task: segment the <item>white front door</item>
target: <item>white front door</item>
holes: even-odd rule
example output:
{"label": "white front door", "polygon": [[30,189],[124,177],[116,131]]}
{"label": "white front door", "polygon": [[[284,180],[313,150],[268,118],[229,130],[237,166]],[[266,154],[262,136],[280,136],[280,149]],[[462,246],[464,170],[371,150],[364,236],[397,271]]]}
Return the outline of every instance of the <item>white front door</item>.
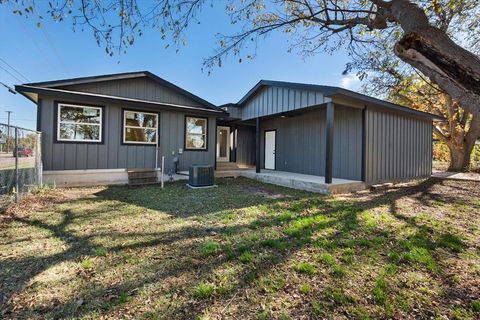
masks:
{"label": "white front door", "polygon": [[265,169],[268,169],[275,170],[275,158],[276,136],[276,130],[265,131]]}
{"label": "white front door", "polygon": [[230,127],[226,127],[218,126],[217,129],[217,142],[216,149],[217,161],[220,162],[229,162],[230,160]]}

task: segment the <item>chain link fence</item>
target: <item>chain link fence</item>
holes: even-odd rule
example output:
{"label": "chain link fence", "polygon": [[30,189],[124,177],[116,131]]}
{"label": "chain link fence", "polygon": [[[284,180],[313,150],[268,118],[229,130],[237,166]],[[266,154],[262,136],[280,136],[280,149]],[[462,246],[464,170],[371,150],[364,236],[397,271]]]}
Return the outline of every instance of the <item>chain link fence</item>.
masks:
{"label": "chain link fence", "polygon": [[0,211],[7,207],[11,203],[18,200],[25,194],[29,192],[34,188],[42,185],[41,139],[41,133],[39,132],[5,124],[0,123]]}

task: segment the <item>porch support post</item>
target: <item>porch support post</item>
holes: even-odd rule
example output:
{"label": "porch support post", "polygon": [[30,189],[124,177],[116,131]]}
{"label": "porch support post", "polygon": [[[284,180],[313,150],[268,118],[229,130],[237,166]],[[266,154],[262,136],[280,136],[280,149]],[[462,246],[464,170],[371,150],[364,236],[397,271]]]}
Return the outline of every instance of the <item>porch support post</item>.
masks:
{"label": "porch support post", "polygon": [[[219,120],[215,119],[215,133],[214,138],[215,136],[214,149],[214,169],[216,172],[217,168],[217,135],[218,125],[218,121]],[[186,140],[186,137],[185,138]]]}
{"label": "porch support post", "polygon": [[233,129],[233,133],[231,133],[233,137],[232,155],[231,163],[232,162],[236,162],[237,160],[237,126],[235,125],[231,128]]}
{"label": "porch support post", "polygon": [[261,152],[260,145],[261,141],[260,136],[261,131],[260,124],[260,119],[258,116],[256,119],[256,148],[255,157],[256,169],[256,173],[260,173],[260,150]]}
{"label": "porch support post", "polygon": [[325,175],[325,183],[330,184],[332,183],[333,175],[333,145],[334,123],[334,106],[333,102],[328,102],[326,108],[326,144]]}
{"label": "porch support post", "polygon": [[361,179],[364,183],[366,180],[366,117],[367,107],[366,104],[362,110],[362,162],[361,175]]}

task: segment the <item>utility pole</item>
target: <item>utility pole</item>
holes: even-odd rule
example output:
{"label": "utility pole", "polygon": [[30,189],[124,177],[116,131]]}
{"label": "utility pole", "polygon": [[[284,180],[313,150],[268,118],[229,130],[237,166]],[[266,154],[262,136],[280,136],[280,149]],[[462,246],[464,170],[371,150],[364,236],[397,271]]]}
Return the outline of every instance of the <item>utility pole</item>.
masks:
{"label": "utility pole", "polygon": [[6,146],[6,150],[7,154],[9,152],[9,148],[10,132],[10,125],[11,113],[13,113],[13,111],[6,111],[7,115],[7,133]]}

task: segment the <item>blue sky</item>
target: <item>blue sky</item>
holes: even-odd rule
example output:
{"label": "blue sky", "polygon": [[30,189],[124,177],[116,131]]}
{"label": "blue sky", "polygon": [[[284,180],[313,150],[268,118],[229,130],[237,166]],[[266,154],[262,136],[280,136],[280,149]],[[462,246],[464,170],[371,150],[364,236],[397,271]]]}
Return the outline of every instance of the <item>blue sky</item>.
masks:
{"label": "blue sky", "polygon": [[[241,64],[235,59],[228,59],[222,67],[213,69],[210,75],[201,71],[203,59],[212,54],[216,43],[215,34],[219,31],[233,31],[224,13],[222,5],[204,10],[199,19],[202,23],[193,25],[186,34],[187,44],[177,53],[175,48],[164,49],[166,43],[160,39],[160,33],[153,30],[148,31],[124,54],[111,57],[106,54],[104,48],[97,45],[90,30],[73,30],[70,22],[55,23],[46,17],[42,28],[36,28],[36,19],[20,17],[11,13],[11,8],[6,5],[0,5],[0,58],[20,72],[31,82],[131,71],[147,70],[215,104],[220,104],[237,101],[256,83],[261,79],[279,80],[340,86],[354,90],[359,88],[359,80],[353,75],[342,76],[342,72],[348,59],[344,52],[339,51],[331,55],[320,53],[313,57],[304,58],[295,53],[288,53],[287,35],[273,34],[259,45],[256,58],[251,61],[244,60]],[[35,128],[36,106],[21,95],[13,95],[0,86],[0,122],[6,123],[6,110],[13,111],[12,124],[28,128]],[[0,60],[0,65],[21,79],[16,79],[0,68],[0,81],[12,86],[25,81]]]}

